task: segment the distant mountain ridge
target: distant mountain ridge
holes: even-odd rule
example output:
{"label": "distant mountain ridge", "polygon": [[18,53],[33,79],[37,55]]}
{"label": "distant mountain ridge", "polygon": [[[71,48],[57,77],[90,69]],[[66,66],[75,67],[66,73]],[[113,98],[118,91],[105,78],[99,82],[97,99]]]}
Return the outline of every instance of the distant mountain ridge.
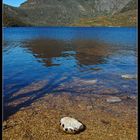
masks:
{"label": "distant mountain ridge", "polygon": [[[27,1],[21,4],[18,8],[10,6],[4,4],[3,9],[3,25],[6,26],[58,26],[65,26],[74,25],[74,23],[78,23],[81,19],[92,19],[100,16],[104,16],[108,17],[113,16],[116,14],[125,13],[131,10],[136,11],[137,9],[137,1],[135,0],[27,0]],[[135,17],[137,12],[133,12]]]}

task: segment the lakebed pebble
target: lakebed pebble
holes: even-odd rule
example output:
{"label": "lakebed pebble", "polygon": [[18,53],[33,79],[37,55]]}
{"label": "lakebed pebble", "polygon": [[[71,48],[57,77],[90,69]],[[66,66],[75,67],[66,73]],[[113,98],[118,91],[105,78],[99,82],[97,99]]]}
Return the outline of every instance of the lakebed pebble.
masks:
{"label": "lakebed pebble", "polygon": [[67,133],[74,134],[78,133],[84,130],[85,129],[85,125],[83,124],[79,121],[74,118],[68,117],[63,117],[60,121],[60,126],[63,130],[63,131]]}
{"label": "lakebed pebble", "polygon": [[110,103],[121,102],[122,101],[119,97],[113,96],[108,97],[106,100],[109,104]]}
{"label": "lakebed pebble", "polygon": [[138,76],[129,74],[128,74],[121,75],[122,78],[127,79],[137,79],[137,77]]}

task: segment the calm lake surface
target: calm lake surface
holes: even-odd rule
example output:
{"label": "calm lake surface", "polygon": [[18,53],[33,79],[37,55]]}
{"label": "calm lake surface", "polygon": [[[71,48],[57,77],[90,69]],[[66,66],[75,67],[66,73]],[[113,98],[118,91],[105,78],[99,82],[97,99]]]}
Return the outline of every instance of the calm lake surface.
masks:
{"label": "calm lake surface", "polygon": [[[86,27],[88,28],[82,27],[41,27],[27,28],[22,27],[17,28],[4,28],[3,31],[3,90],[5,96],[9,96],[32,83],[44,80],[48,81],[47,82],[46,86],[43,87],[42,91],[45,95],[45,93],[65,92],[70,92],[73,94],[96,93],[104,92],[107,89],[114,89],[119,94],[137,94],[137,83],[136,79],[127,80],[122,78],[121,75],[126,74],[130,74],[137,75],[137,28],[115,27],[98,27],[94,28]],[[92,84],[90,80],[96,80],[96,83]]]}

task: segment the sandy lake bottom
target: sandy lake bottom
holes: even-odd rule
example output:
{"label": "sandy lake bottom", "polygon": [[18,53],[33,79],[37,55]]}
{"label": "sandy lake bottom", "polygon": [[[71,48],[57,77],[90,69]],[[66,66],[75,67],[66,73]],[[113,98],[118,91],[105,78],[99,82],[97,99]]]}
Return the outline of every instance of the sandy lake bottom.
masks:
{"label": "sandy lake bottom", "polygon": [[[18,110],[17,110],[11,115],[3,122],[3,139],[6,140],[57,140],[102,140],[136,140],[137,134],[137,118],[136,120],[137,112],[137,101],[136,96],[119,95],[112,95],[113,91],[107,91],[102,94],[87,94],[71,95],[71,93],[66,92],[51,94],[47,94],[37,100],[26,107],[22,107]],[[79,120],[86,125],[86,130],[78,134],[74,135],[66,134],[60,130],[59,123],[60,119],[66,116],[74,117]],[[23,89],[16,93],[15,93],[13,97],[24,95],[30,91],[35,91],[41,88],[42,84],[46,82],[41,80],[41,82],[33,84]],[[33,96],[29,99],[28,95],[27,97],[15,100],[6,105],[10,107],[10,111],[15,108],[15,110],[18,105],[23,103],[34,98]],[[111,102],[109,102],[112,97],[118,97],[121,101],[114,100]]]}

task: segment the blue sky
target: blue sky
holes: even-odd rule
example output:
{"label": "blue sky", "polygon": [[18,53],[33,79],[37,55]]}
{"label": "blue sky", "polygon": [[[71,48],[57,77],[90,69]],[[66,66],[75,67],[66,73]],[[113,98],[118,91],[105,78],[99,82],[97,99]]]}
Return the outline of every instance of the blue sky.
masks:
{"label": "blue sky", "polygon": [[27,0],[3,0],[3,3],[13,6],[17,7],[22,3],[26,1]]}

